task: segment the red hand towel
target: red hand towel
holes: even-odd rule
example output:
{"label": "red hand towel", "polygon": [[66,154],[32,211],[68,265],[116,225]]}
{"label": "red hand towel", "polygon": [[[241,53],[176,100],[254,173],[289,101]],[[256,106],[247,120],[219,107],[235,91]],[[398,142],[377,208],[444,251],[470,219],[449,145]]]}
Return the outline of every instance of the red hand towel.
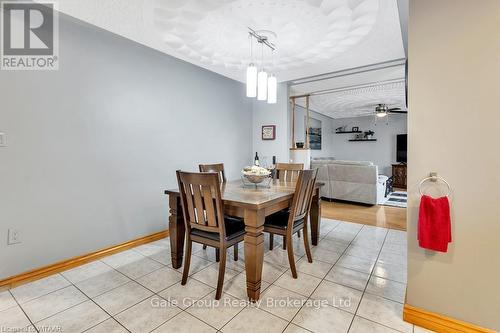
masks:
{"label": "red hand towel", "polygon": [[420,247],[431,250],[442,252],[447,252],[448,246],[452,239],[451,236],[451,223],[449,202],[447,197],[433,198],[424,194],[421,199],[419,213],[418,235],[418,239]]}

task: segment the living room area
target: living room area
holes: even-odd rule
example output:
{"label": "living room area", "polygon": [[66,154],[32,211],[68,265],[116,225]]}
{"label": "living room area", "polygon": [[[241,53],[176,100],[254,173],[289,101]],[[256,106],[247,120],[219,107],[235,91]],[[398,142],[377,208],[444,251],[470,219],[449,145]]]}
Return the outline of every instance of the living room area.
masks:
{"label": "living room area", "polygon": [[321,189],[323,217],[402,230],[406,230],[407,176],[407,113],[406,88],[406,63],[403,58],[379,64],[341,71],[326,76],[294,81],[290,88],[291,111],[294,115],[291,151],[303,150],[307,140],[310,151],[310,165],[312,169],[318,169],[318,180],[326,184]]}

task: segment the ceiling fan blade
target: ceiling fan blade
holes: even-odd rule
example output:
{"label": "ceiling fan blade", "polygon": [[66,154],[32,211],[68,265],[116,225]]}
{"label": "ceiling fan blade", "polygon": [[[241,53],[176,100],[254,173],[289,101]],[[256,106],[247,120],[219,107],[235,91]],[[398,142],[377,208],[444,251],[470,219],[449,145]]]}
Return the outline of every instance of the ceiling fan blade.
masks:
{"label": "ceiling fan blade", "polygon": [[409,112],[407,111],[389,111],[389,113],[396,114],[406,114]]}
{"label": "ceiling fan blade", "polygon": [[391,108],[387,110],[389,111],[395,111],[400,110],[402,109],[398,107],[396,108]]}

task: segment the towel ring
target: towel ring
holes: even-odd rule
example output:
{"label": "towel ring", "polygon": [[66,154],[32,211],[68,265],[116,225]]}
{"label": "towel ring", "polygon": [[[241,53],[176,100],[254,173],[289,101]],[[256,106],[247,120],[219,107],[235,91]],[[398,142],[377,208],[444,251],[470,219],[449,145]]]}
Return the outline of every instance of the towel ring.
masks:
{"label": "towel ring", "polygon": [[451,187],[450,185],[444,178],[437,176],[437,173],[432,172],[429,177],[427,177],[421,180],[419,184],[419,191],[421,196],[423,196],[424,195],[422,191],[422,185],[427,181],[437,182],[438,180],[442,182],[447,185],[448,190],[448,194],[447,192],[446,197],[450,197],[449,196],[451,192]]}

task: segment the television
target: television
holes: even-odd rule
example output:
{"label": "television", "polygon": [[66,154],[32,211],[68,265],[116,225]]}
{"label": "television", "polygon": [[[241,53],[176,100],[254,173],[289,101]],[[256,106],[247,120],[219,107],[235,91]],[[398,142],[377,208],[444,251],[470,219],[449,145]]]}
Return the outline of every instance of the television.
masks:
{"label": "television", "polygon": [[407,134],[398,134],[397,137],[396,157],[396,161],[400,163],[406,163],[407,161]]}

